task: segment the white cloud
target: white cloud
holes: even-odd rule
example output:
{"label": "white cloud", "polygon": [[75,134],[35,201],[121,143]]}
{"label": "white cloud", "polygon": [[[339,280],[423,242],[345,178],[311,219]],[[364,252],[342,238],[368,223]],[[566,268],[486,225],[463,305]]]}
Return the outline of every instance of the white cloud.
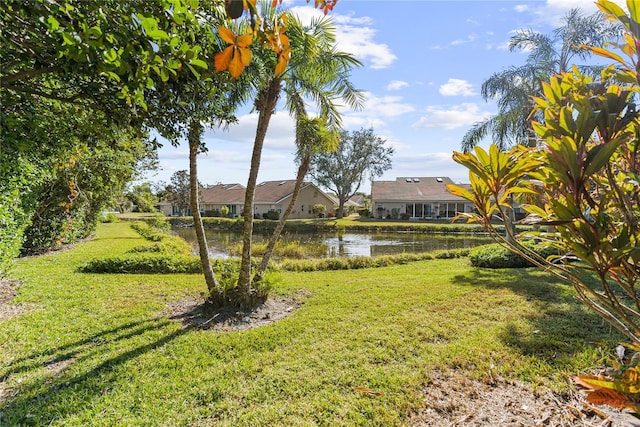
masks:
{"label": "white cloud", "polygon": [[496,47],[497,50],[509,50],[509,41],[505,41],[505,42],[498,44]]}
{"label": "white cloud", "polygon": [[525,5],[516,5],[514,8],[515,11],[519,13],[521,13],[525,12],[529,10],[529,6]]}
{"label": "white cloud", "polygon": [[365,127],[384,128],[388,119],[396,118],[415,111],[415,107],[405,102],[402,96],[388,96],[378,97],[369,92],[365,92],[365,104],[363,110],[354,112],[348,111],[343,111],[343,119],[345,128]]}
{"label": "white cloud", "polygon": [[476,34],[472,34],[468,36],[464,39],[458,39],[451,42],[450,41],[450,45],[457,45],[469,43],[474,41],[478,39],[480,37]]}
{"label": "white cloud", "polygon": [[[534,9],[530,8],[530,11],[533,11],[536,16],[540,24],[551,26],[555,28],[563,24],[563,19],[569,10],[577,8],[582,10],[586,16],[598,11],[595,1],[577,0],[546,0],[543,6]],[[613,2],[626,9],[626,0],[613,0]]]}
{"label": "white cloud", "polygon": [[442,128],[446,130],[455,129],[464,126],[469,126],[477,122],[482,121],[489,117],[491,114],[485,111],[481,111],[478,105],[474,103],[464,103],[450,107],[430,106],[426,108],[426,114],[421,117],[417,122],[412,125],[413,128]]}
{"label": "white cloud", "polygon": [[366,27],[357,27],[353,25],[342,25],[337,28],[337,44],[339,49],[351,53],[359,59],[370,62],[371,68],[380,69],[389,67],[397,58],[392,52],[388,45],[384,44],[378,43],[373,40],[376,32],[374,29]]}
{"label": "white cloud", "polygon": [[408,87],[409,85],[406,81],[393,80],[387,85],[386,89],[390,91],[393,90],[398,90],[404,87]]}
{"label": "white cloud", "polygon": [[[256,131],[258,117],[257,113],[243,115],[238,117],[238,123],[230,126],[227,131],[220,129],[207,129],[203,139],[210,151],[219,143],[228,143],[232,142],[249,144],[253,145]],[[292,152],[295,148],[294,142],[295,138],[295,126],[294,121],[285,111],[279,111],[271,117],[267,134],[265,138],[264,147],[274,149],[285,149]]]}
{"label": "white cloud", "polygon": [[445,84],[441,85],[439,89],[439,93],[444,96],[473,96],[477,94],[473,89],[471,84],[465,80],[460,79],[450,78]]}
{"label": "white cloud", "polygon": [[[373,28],[374,22],[370,17],[357,17],[336,13],[332,13],[331,17],[336,25],[336,43],[339,50],[353,54],[357,58],[364,62],[369,64],[371,68],[380,69],[389,67],[397,58],[388,45],[381,43],[375,41],[376,30]],[[290,10],[298,15],[303,23],[309,23],[312,17],[320,17],[324,14],[319,10],[309,6],[294,7]]]}
{"label": "white cloud", "polygon": [[393,157],[393,170],[386,173],[382,179],[393,180],[398,176],[438,176],[449,177],[455,182],[469,182],[468,173],[468,169],[458,164],[452,160],[452,152],[427,152],[417,153],[413,151],[406,153],[396,152]]}

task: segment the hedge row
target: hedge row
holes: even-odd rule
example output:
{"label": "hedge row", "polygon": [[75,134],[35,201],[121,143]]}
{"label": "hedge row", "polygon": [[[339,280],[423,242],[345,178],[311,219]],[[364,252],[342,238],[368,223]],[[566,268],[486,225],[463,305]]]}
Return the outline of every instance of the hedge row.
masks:
{"label": "hedge row", "polygon": [[[80,272],[91,273],[105,273],[156,274],[184,273],[189,274],[201,273],[201,265],[198,257],[193,256],[148,252],[140,252],[136,253],[129,253],[114,257],[93,260],[80,267]],[[356,269],[381,267],[395,265],[424,260],[456,258],[465,257],[468,253],[467,248],[433,253],[415,254],[404,254],[375,257],[358,257],[330,258],[303,260],[287,260],[273,264],[273,270],[304,272],[313,271],[323,271]],[[212,260],[212,266],[217,273],[225,273],[235,269],[240,262],[237,258],[231,259],[218,259]]]}
{"label": "hedge row", "polygon": [[196,256],[179,255],[163,253],[143,252],[141,253],[128,253],[120,256],[97,259],[92,260],[80,267],[79,271],[85,273],[139,274],[164,274],[179,273],[196,274],[202,271],[200,261]]}

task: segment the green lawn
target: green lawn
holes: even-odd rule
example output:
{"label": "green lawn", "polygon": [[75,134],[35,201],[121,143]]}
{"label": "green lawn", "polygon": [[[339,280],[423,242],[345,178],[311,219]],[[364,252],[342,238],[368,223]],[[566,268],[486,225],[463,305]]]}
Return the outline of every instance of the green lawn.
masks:
{"label": "green lawn", "polygon": [[[451,368],[478,379],[497,375],[561,389],[569,387],[568,377],[600,365],[613,344],[622,339],[576,301],[572,289],[533,269],[484,271],[467,266],[465,260],[433,260],[377,269],[305,273],[282,273],[282,283],[274,292],[285,295],[307,294],[304,305],[291,316],[265,327],[230,333],[186,329],[161,314],[167,302],[202,292],[206,286],[199,275],[100,275],[76,273],[77,266],[92,257],[119,254],[143,242],[126,223],[101,224],[96,239],[55,254],[19,260],[13,276],[24,282],[15,301],[28,304],[30,311],[0,323],[0,425],[105,426],[214,426],[405,425],[410,414],[421,407],[420,391],[434,369]],[[383,395],[362,394],[353,387],[367,387]],[[597,348],[592,342],[608,343],[609,347]]]}

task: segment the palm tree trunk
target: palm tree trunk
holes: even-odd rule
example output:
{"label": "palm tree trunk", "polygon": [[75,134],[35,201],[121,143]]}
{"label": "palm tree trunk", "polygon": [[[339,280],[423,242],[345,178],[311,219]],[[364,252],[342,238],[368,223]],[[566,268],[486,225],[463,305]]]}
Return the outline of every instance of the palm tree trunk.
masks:
{"label": "palm tree trunk", "polygon": [[308,155],[302,159],[298,168],[295,184],[291,199],[276,228],[273,232],[271,236],[257,272],[254,279],[254,283],[258,283],[263,277],[266,270],[276,244],[297,200],[305,176],[309,168],[312,156]]}
{"label": "palm tree trunk", "polygon": [[243,232],[243,249],[237,288],[238,302],[241,306],[248,306],[253,305],[254,295],[251,284],[251,257],[254,205],[254,197],[261,157],[262,148],[270,120],[275,110],[281,87],[281,79],[274,79],[258,95],[255,105],[259,112],[258,121],[251,162],[250,172],[245,193],[245,198],[243,214],[244,223]]}
{"label": "palm tree trunk", "polygon": [[189,172],[190,190],[190,204],[192,212],[193,224],[196,234],[199,250],[200,259],[203,272],[209,293],[209,298],[213,297],[220,292],[220,288],[213,271],[210,260],[202,220],[200,215],[199,198],[199,187],[197,175],[197,157],[202,131],[202,125],[196,120],[191,120],[189,127],[188,137],[189,147],[189,164],[190,168]]}

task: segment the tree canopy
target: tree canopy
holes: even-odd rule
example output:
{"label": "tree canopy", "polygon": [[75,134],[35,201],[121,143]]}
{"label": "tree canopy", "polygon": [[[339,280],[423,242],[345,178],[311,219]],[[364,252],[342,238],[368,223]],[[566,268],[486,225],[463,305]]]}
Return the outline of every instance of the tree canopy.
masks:
{"label": "tree canopy", "polygon": [[[567,72],[571,68],[574,57],[584,61],[592,54],[585,46],[602,46],[620,35],[620,26],[604,20],[601,12],[585,17],[579,9],[572,9],[564,18],[564,23],[551,34],[543,34],[529,29],[519,30],[510,38],[509,50],[527,52],[527,59],[524,65],[512,66],[493,74],[482,83],[481,94],[485,100],[495,99],[499,112],[484,121],[474,124],[464,136],[461,145],[463,151],[472,150],[481,140],[490,135],[494,143],[504,150],[515,144],[528,145],[535,144],[535,135],[531,124],[531,120],[541,120],[542,116],[536,113],[531,97],[541,95],[542,82],[548,80],[553,74]],[[583,71],[598,72],[602,67],[583,65]]]}
{"label": "tree canopy", "polygon": [[355,194],[366,179],[373,179],[380,176],[386,171],[390,169],[392,164],[391,159],[394,152],[394,148],[386,146],[386,141],[375,134],[373,128],[363,129],[351,132],[345,131],[340,132],[340,138],[336,151],[314,153],[310,174],[315,183],[336,193],[339,203],[337,215],[340,219],[343,215],[345,202]]}

